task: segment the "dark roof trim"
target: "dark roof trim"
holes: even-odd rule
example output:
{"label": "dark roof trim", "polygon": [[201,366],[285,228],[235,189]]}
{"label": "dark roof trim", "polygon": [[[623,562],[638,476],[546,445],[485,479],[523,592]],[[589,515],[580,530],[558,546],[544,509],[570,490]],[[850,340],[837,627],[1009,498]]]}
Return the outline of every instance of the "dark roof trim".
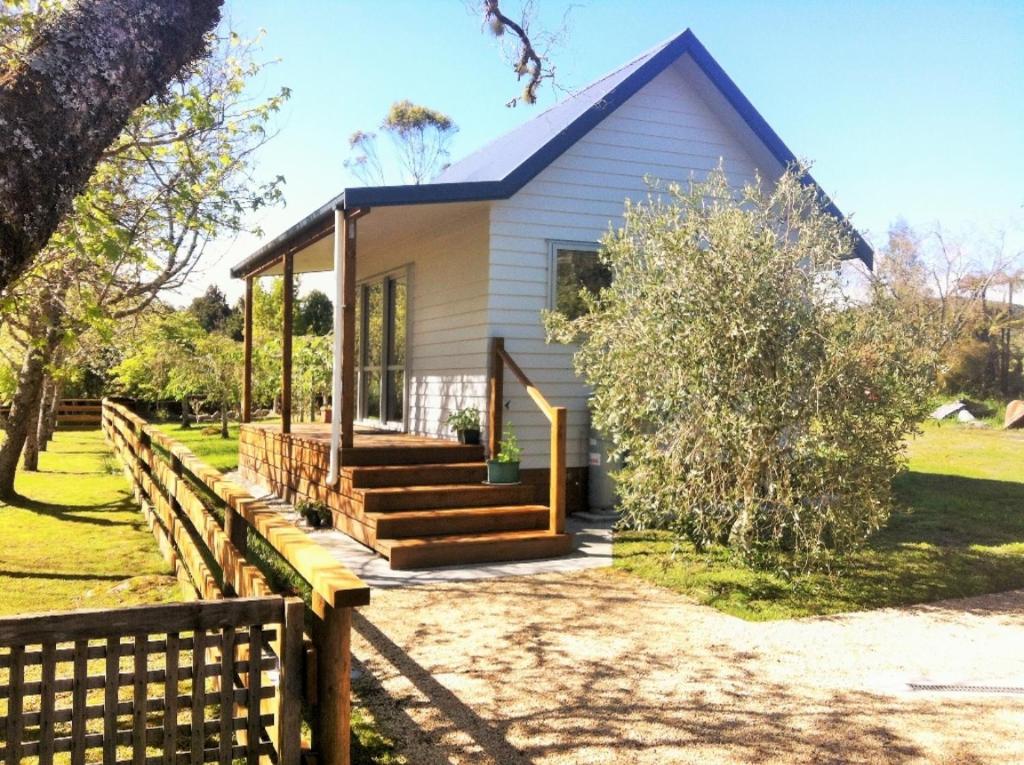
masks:
{"label": "dark roof trim", "polygon": [[[231,269],[231,275],[238,279],[254,274],[285,254],[307,245],[333,226],[333,211],[337,209],[496,200],[509,198],[682,55],[689,53],[694,61],[779,163],[785,167],[798,161],[795,156],[688,28],[655,52],[631,74],[549,140],[502,179],[456,183],[346,188],[342,193],[265,245]],[[873,250],[851,225],[855,254],[870,268],[873,263]],[[826,209],[843,222],[847,219],[826,195]],[[808,173],[804,182],[820,187]]]}

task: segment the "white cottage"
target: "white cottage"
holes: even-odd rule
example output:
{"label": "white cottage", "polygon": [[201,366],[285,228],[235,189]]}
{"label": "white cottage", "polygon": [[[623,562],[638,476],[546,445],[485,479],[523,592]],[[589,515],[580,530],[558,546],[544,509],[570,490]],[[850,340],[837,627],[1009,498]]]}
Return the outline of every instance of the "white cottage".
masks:
{"label": "white cottage", "polygon": [[[777,177],[795,157],[689,29],[453,165],[431,184],[348,188],[233,268],[232,275],[248,281],[262,275],[333,271],[337,279],[332,425],[292,424],[290,410],[290,327],[284,327],[284,408],[281,426],[244,425],[241,462],[244,475],[287,497],[328,501],[338,527],[390,558],[395,568],[558,555],[570,550],[571,540],[564,532],[564,514],[585,507],[588,454],[587,389],[572,372],[572,348],[546,343],[540,313],[602,275],[594,266],[599,238],[620,222],[625,198],[640,199],[648,193],[645,177],[684,182],[722,164],[733,183]],[[522,486],[481,484],[485,454],[497,448],[502,422],[513,424],[524,450]],[[484,446],[456,445],[445,421],[451,412],[472,405],[484,412]],[[250,420],[250,366],[247,362],[243,415]],[[870,266],[872,251],[859,237],[857,254]]]}

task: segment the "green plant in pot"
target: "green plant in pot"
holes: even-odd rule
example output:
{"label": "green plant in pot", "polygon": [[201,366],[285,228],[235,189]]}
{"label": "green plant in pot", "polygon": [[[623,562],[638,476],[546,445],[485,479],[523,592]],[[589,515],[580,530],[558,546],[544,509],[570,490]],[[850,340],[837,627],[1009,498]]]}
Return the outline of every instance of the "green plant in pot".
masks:
{"label": "green plant in pot", "polygon": [[511,423],[505,425],[501,441],[501,447],[497,455],[487,461],[487,475],[488,483],[495,484],[514,484],[520,482],[519,470],[522,451]]}
{"label": "green plant in pot", "polygon": [[297,512],[307,523],[311,528],[331,528],[333,517],[330,509],[324,502],[303,500],[296,504],[295,508]]}
{"label": "green plant in pot", "polygon": [[480,411],[475,407],[467,407],[459,410],[449,415],[447,422],[450,428],[456,432],[460,443],[476,445],[480,443]]}

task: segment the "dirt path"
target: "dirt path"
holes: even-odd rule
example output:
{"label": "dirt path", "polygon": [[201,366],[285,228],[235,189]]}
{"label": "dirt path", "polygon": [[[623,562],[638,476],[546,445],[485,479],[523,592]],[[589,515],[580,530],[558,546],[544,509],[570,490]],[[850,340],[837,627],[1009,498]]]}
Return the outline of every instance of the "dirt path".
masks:
{"label": "dirt path", "polygon": [[458,763],[513,765],[524,763],[949,763],[1024,762],[1024,694],[910,692],[906,683],[920,680],[1024,687],[1024,591],[924,606],[773,623],[745,623],[619,572],[597,571],[436,585],[376,592],[374,604],[357,615],[353,651],[364,669],[360,693],[411,764]]}

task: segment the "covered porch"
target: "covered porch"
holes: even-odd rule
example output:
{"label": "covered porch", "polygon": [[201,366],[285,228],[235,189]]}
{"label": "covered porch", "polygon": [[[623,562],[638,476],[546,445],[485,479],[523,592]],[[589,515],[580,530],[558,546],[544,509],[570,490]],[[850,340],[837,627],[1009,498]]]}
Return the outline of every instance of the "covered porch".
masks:
{"label": "covered porch", "polygon": [[[344,199],[314,214],[234,268],[233,275],[246,281],[240,468],[244,477],[289,501],[312,500],[326,503],[332,510],[335,527],[390,559],[393,569],[477,562],[552,557],[569,552],[572,540],[566,533],[565,409],[551,406],[506,352],[500,339],[489,336],[487,320],[487,203],[384,205],[370,214],[369,206],[345,207]],[[330,424],[299,423],[293,415],[292,306],[296,273],[330,272],[334,288],[331,418]],[[520,485],[487,485],[485,458],[499,451],[506,369],[521,383],[551,424],[551,463],[548,469],[525,471]],[[272,274],[283,277],[281,422],[253,423],[253,281]],[[470,405],[482,410],[484,444],[458,445],[444,423],[448,413]],[[454,275],[463,277],[446,292],[437,289]]]}

